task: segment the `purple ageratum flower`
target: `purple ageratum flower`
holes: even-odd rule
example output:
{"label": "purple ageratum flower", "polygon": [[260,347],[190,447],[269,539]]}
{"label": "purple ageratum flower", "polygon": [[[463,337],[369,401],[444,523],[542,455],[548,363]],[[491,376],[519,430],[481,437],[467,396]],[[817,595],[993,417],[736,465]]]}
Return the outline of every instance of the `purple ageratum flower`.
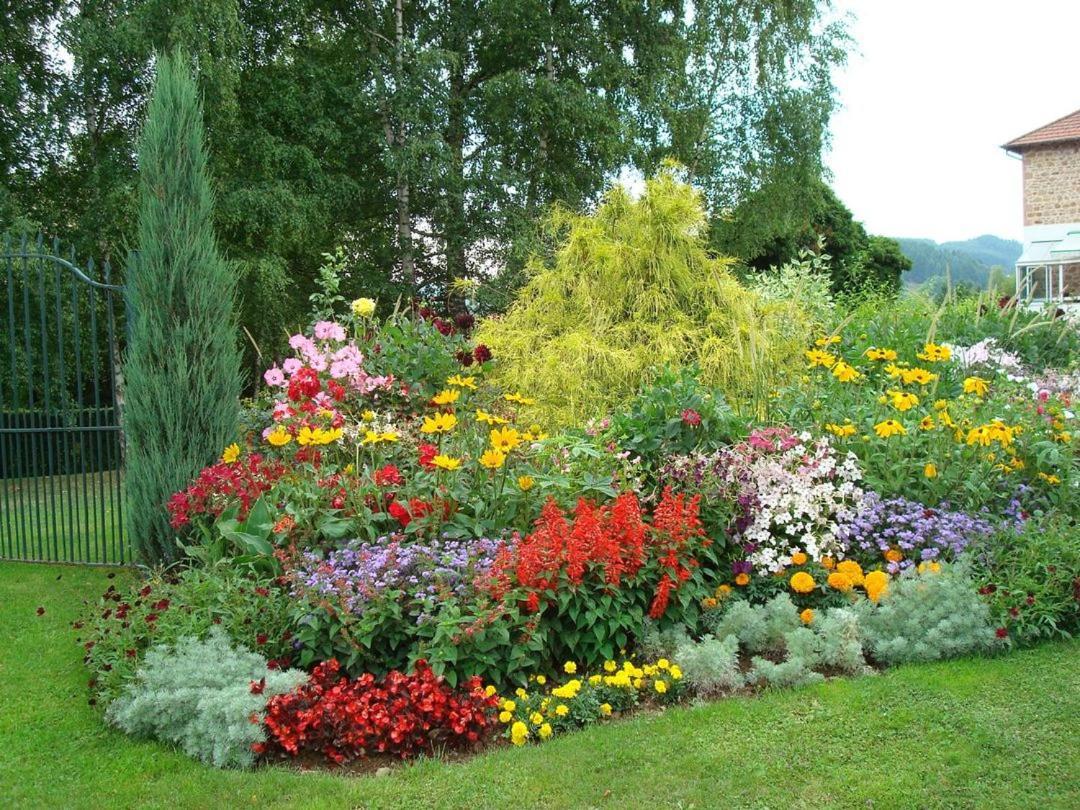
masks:
{"label": "purple ageratum flower", "polygon": [[390,598],[418,606],[421,617],[427,612],[436,612],[440,599],[445,595],[467,593],[477,579],[489,571],[505,541],[484,538],[467,540],[443,538],[428,542],[410,541],[395,536],[370,542],[354,542],[323,557],[315,552],[306,552],[291,573],[294,597],[331,598],[353,614],[362,614],[369,603],[381,598]]}
{"label": "purple ageratum flower", "polygon": [[877,493],[867,493],[861,509],[851,518],[839,526],[838,535],[849,555],[878,562],[883,554],[895,548],[904,555],[904,560],[889,563],[887,568],[894,573],[923,561],[955,558],[976,538],[993,532],[995,525],[989,519],[943,508],[929,508],[919,503],[903,498],[882,499]]}

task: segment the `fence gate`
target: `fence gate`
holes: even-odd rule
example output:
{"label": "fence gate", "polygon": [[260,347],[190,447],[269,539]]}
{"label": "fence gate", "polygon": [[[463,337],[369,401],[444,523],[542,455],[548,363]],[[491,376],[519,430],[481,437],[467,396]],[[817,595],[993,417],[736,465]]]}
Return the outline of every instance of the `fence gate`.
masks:
{"label": "fence gate", "polygon": [[92,260],[80,268],[73,253],[64,258],[56,241],[48,245],[40,236],[35,240],[6,238],[0,248],[0,458],[0,559],[118,564],[128,562],[123,533],[122,493],[123,439],[119,421],[123,390],[119,374],[120,341],[127,321],[122,287],[111,282],[108,261],[96,268]]}

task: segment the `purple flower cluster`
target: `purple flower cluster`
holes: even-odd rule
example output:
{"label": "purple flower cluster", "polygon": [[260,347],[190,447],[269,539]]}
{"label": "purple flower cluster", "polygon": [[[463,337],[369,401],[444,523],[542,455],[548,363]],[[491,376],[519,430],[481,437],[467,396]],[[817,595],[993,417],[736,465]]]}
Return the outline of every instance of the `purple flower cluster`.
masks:
{"label": "purple flower cluster", "polygon": [[891,574],[925,561],[956,558],[975,538],[994,532],[994,524],[985,518],[943,508],[930,508],[919,503],[902,498],[883,499],[876,493],[867,493],[861,508],[853,518],[840,525],[838,534],[849,555],[859,557],[861,552],[869,552],[875,557],[892,549],[902,551],[904,560],[887,564]]}
{"label": "purple flower cluster", "polygon": [[323,556],[314,552],[306,552],[291,573],[294,584],[293,595],[332,598],[353,614],[362,614],[369,603],[383,597],[410,602],[419,608],[418,622],[443,599],[468,594],[476,579],[489,571],[504,541],[484,538],[461,540],[444,537],[430,542],[410,541],[395,536],[370,542],[356,542]]}

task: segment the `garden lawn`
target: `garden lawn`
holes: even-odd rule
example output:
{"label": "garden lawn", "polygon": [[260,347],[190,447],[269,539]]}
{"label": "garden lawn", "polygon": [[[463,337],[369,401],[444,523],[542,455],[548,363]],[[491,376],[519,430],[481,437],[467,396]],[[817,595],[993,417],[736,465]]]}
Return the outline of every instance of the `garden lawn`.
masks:
{"label": "garden lawn", "polygon": [[345,777],[273,767],[249,772],[219,772],[164,746],[134,740],[105,727],[87,702],[86,677],[70,625],[110,582],[104,569],[0,563],[0,672],[5,693],[0,705],[0,807],[467,807],[580,806],[785,807],[1080,807],[1080,642],[1052,644],[1006,656],[900,668],[887,674],[646,715],[591,728],[537,747],[505,748],[463,763],[420,762],[385,777]]}

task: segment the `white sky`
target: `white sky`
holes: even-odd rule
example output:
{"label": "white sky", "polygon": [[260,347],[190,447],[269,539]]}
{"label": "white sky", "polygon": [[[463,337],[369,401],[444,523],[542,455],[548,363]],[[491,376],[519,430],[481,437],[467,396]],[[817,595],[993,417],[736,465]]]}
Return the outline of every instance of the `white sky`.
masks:
{"label": "white sky", "polygon": [[925,237],[940,241],[971,238],[986,233],[1019,240],[1022,228],[1021,163],[999,148],[1002,143],[1080,108],[1080,0],[835,0],[837,9],[855,14],[850,30],[857,47],[837,81],[842,109],[833,117],[831,153],[826,157],[837,193],[870,232],[889,236]]}

